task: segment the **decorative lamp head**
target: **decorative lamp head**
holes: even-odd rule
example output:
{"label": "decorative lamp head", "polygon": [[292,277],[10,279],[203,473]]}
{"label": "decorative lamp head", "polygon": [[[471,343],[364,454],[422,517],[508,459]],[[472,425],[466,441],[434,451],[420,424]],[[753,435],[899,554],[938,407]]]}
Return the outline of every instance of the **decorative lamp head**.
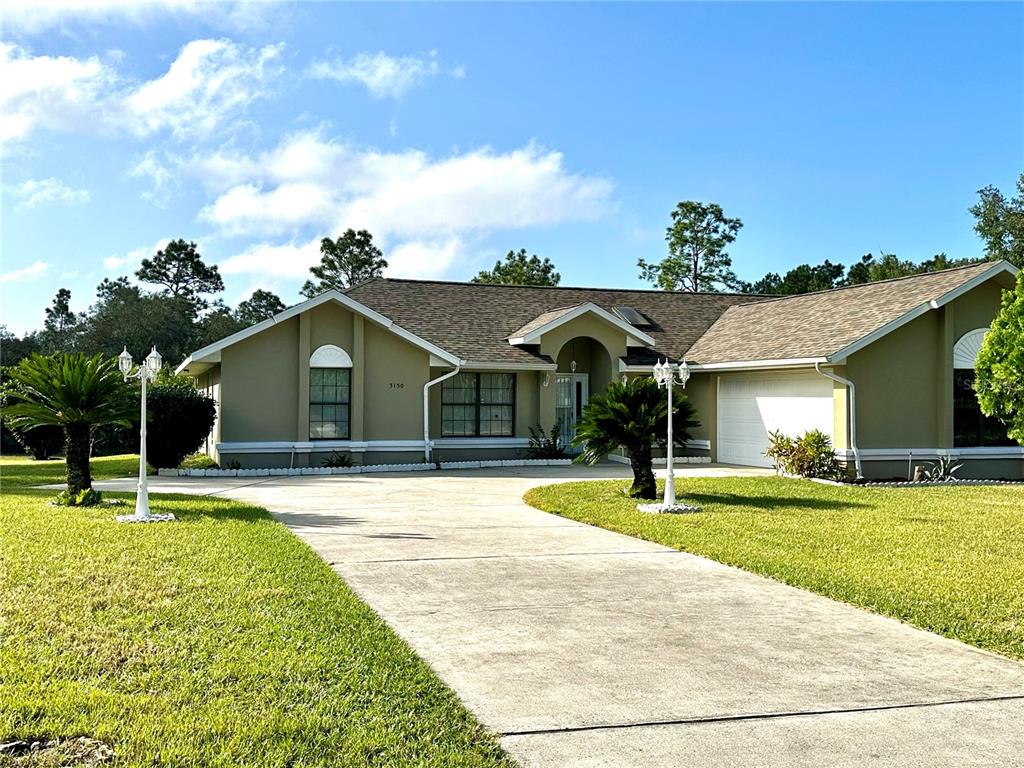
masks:
{"label": "decorative lamp head", "polygon": [[118,357],[118,366],[121,373],[125,376],[130,373],[133,364],[132,357],[125,347]]}
{"label": "decorative lamp head", "polygon": [[670,370],[667,361],[663,361],[655,364],[653,367],[653,377],[659,385],[664,385],[667,379],[670,374]]}
{"label": "decorative lamp head", "polygon": [[162,366],[162,358],[154,346],[145,361],[147,378],[151,381],[155,381]]}
{"label": "decorative lamp head", "polygon": [[690,370],[684,358],[678,367],[678,372],[680,384],[685,388],[686,383],[690,377]]}
{"label": "decorative lamp head", "polygon": [[572,371],[574,374],[577,368],[577,363],[575,359],[573,359],[570,364],[571,373]]}

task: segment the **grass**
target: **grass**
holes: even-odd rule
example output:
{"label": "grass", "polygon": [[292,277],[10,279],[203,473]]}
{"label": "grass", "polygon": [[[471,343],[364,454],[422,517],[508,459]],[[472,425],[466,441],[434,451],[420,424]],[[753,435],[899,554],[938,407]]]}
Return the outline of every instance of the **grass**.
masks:
{"label": "grass", "polygon": [[636,501],[623,496],[621,481],[558,484],[529,491],[525,501],[545,511],[717,560],[858,606],[973,645],[1024,660],[1024,491],[1019,487],[971,487],[896,489],[842,488],[774,477],[685,479],[679,484],[680,500],[703,506],[703,512],[693,515],[649,515],[636,511]]}
{"label": "grass", "polygon": [[[432,672],[315,554],[260,508],[215,498],[152,496],[153,511],[173,511],[180,523],[129,526],[115,523],[111,508],[72,509],[47,506],[52,493],[30,489],[30,485],[61,481],[62,463],[3,458],[0,469],[0,740],[89,736],[109,743],[117,753],[115,765],[236,766],[454,765],[508,766],[508,758]],[[94,461],[95,478],[130,475],[138,469],[135,457],[113,457]]]}

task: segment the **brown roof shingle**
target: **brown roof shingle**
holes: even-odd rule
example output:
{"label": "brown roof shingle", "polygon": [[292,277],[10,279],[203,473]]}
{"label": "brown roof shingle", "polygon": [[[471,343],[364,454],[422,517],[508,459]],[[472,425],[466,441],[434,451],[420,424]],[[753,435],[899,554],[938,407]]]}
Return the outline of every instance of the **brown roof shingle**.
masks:
{"label": "brown roof shingle", "polygon": [[757,299],[749,295],[676,293],[654,290],[635,290],[518,286],[379,278],[350,288],[347,294],[408,330],[465,360],[484,362],[528,363],[538,361],[538,355],[530,350],[510,345],[508,339],[544,315],[557,316],[557,311],[591,302],[610,312],[614,306],[632,306],[650,319],[653,325],[641,329],[656,340],[657,348],[672,357],[677,357],[687,349],[730,307]]}
{"label": "brown roof shingle", "polygon": [[773,299],[730,307],[687,352],[687,360],[701,364],[830,356],[925,303],[939,298],[992,268],[994,262],[983,262],[953,269],[791,297]]}

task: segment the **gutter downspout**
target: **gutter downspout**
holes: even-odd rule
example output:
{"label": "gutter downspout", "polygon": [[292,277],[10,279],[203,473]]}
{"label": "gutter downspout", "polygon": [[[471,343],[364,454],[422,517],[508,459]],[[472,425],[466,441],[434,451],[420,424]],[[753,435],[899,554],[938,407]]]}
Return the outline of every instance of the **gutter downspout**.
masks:
{"label": "gutter downspout", "polygon": [[424,450],[424,463],[430,463],[432,446],[429,436],[429,389],[433,386],[445,380],[454,376],[460,372],[462,361],[460,360],[455,366],[453,370],[425,383],[423,387],[423,428]]}
{"label": "gutter downspout", "polygon": [[814,368],[819,374],[846,387],[849,393],[849,422],[850,446],[854,456],[857,478],[863,478],[862,465],[856,438],[856,395],[854,382],[830,372],[823,371],[817,361]]}

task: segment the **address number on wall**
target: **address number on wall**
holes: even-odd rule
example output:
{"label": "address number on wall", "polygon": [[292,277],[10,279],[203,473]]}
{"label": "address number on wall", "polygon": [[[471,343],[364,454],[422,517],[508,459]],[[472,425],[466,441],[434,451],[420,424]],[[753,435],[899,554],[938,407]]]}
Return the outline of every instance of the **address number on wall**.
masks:
{"label": "address number on wall", "polygon": [[406,384],[402,382],[389,382],[389,389],[404,389]]}

